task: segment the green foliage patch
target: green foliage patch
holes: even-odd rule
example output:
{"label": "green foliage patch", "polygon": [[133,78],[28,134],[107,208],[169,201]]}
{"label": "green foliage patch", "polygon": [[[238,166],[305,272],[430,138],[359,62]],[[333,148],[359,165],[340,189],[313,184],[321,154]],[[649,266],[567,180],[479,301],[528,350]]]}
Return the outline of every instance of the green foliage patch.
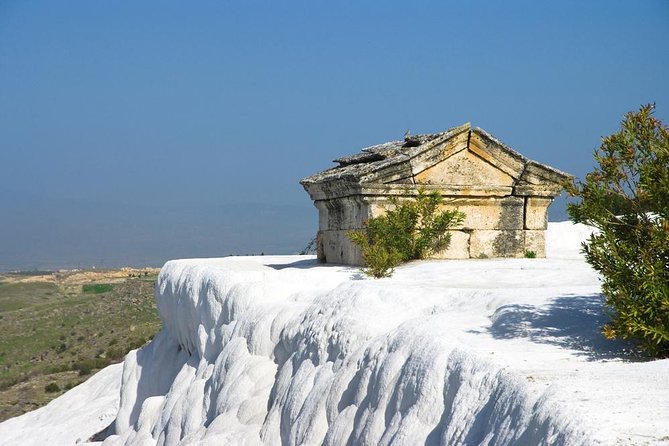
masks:
{"label": "green foliage patch", "polygon": [[100,294],[108,292],[113,289],[113,284],[84,284],[82,287],[83,292],[85,293]]}
{"label": "green foliage patch", "polygon": [[422,259],[430,254],[446,248],[450,244],[451,235],[447,230],[462,223],[465,214],[457,210],[439,210],[444,200],[440,193],[436,191],[428,192],[421,187],[415,200],[401,201],[394,197],[390,199],[391,206],[384,215],[370,218],[366,223],[363,230],[349,231],[347,235],[353,243],[360,247],[366,268],[362,271],[375,278],[388,277],[400,263],[415,259]]}
{"label": "green foliage patch", "polygon": [[611,321],[602,329],[606,338],[635,339],[646,352],[659,357],[669,357],[669,129],[652,115],[654,105],[645,105],[637,112],[628,113],[622,122],[619,132],[604,138],[601,146],[594,155],[598,165],[593,171],[587,174],[583,182],[576,181],[566,187],[571,196],[580,198],[580,202],[568,205],[568,211],[573,221],[596,227],[599,231],[582,245],[586,259],[603,277],[602,287]]}
{"label": "green foliage patch", "polygon": [[50,393],[60,392],[60,387],[57,383],[53,382],[51,382],[45,386],[45,392]]}

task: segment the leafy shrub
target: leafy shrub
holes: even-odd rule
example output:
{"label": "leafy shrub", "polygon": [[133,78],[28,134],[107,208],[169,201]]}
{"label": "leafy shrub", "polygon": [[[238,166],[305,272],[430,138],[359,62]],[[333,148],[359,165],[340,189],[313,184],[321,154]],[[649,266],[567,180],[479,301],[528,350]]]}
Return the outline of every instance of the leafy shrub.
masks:
{"label": "leafy shrub", "polygon": [[83,376],[91,374],[94,369],[100,369],[105,367],[111,363],[110,358],[99,358],[84,359],[72,365],[72,370],[78,371],[79,376]]}
{"label": "leafy shrub", "polygon": [[443,202],[443,197],[436,191],[430,192],[420,189],[415,200],[400,202],[395,198],[391,199],[392,208],[386,210],[385,215],[369,218],[363,230],[349,231],[348,236],[352,242],[361,248],[364,262],[366,266],[365,274],[378,278],[390,276],[398,264],[414,259],[421,259],[432,253],[445,249],[450,242],[451,235],[447,230],[461,223],[464,219],[464,214],[457,210],[438,211],[439,207]]}
{"label": "leafy shrub", "polygon": [[533,259],[537,256],[535,251],[530,250],[526,250],[524,254],[525,259],[526,258],[529,258]]}
{"label": "leafy shrub", "polygon": [[125,353],[120,347],[112,347],[107,349],[105,353],[105,357],[111,360],[116,360],[121,359],[124,357]]}
{"label": "leafy shrub", "polygon": [[68,391],[82,383],[84,381],[77,381],[75,382],[69,382],[64,386],[64,390]]}
{"label": "leafy shrub", "polygon": [[102,369],[112,363],[111,362],[108,358],[95,358],[94,361],[94,368],[98,369]]}
{"label": "leafy shrub", "polygon": [[373,241],[365,231],[349,231],[348,236],[352,242],[361,247],[364,262],[367,267],[362,271],[368,275],[377,278],[388,277],[392,275],[395,267],[401,263],[401,255],[395,248],[386,246],[382,243]]}
{"label": "leafy shrub", "polygon": [[585,177],[585,181],[567,185],[569,195],[580,198],[580,202],[567,206],[573,222],[588,224],[599,229],[599,234],[594,234],[582,245],[586,259],[602,276],[602,287],[611,321],[602,329],[605,337],[637,340],[645,351],[659,357],[669,356],[669,129],[651,115],[655,105],[646,105],[637,112],[628,113],[622,122],[620,131],[605,138],[594,156],[599,165]]}
{"label": "leafy shrub", "polygon": [[58,392],[61,390],[58,384],[54,382],[51,382],[45,386],[45,392],[49,393],[53,393]]}

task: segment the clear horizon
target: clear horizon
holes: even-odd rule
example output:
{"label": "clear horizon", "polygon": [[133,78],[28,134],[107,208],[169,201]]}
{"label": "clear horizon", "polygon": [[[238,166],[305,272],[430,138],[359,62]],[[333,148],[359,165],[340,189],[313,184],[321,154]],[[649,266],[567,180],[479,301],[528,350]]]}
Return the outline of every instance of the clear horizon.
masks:
{"label": "clear horizon", "polygon": [[[400,139],[408,128],[415,134],[441,131],[467,121],[486,130],[524,155],[582,178],[593,166],[592,154],[602,137],[616,131],[624,114],[652,101],[657,104],[656,116],[669,124],[669,3],[659,0],[640,2],[604,1],[539,4],[531,1],[495,2],[347,2],[326,5],[303,1],[271,2],[101,2],[28,0],[20,2],[0,2],[0,270],[70,267],[157,266],[172,258],[224,256],[230,254],[299,252],[315,234],[318,214],[298,180],[333,165],[331,160],[374,144]],[[551,220],[565,219],[564,198],[553,203],[548,214]]]}

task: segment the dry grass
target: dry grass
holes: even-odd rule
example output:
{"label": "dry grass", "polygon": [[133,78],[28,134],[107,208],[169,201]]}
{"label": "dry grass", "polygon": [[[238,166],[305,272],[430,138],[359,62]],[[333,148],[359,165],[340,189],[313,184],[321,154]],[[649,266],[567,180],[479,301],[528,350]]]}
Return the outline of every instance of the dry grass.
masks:
{"label": "dry grass", "polygon": [[161,327],[154,301],[154,287],[157,269],[137,270],[124,269],[106,271],[62,271],[51,274],[3,274],[0,278],[0,392],[0,421],[20,414],[45,404],[63,392],[47,393],[44,389],[48,383],[55,382],[62,389],[76,385],[94,371],[110,363],[120,361],[129,350],[141,346],[154,336]]}

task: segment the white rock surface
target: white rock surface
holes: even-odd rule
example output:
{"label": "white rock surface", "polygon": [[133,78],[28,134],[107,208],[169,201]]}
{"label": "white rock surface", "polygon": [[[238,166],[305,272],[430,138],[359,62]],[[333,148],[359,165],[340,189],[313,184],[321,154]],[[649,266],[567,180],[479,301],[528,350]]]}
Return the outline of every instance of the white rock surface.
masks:
{"label": "white rock surface", "polygon": [[[115,433],[103,445],[301,445],[305,444],[362,445],[652,445],[669,443],[669,360],[642,361],[627,344],[604,341],[597,328],[604,322],[598,277],[578,255],[579,244],[590,228],[560,223],[548,225],[548,259],[517,259],[414,262],[398,268],[393,279],[365,280],[355,268],[319,265],[312,257],[241,257],[170,261],[162,268],[156,297],[165,328],[147,347],[128,355],[124,364]],[[5,438],[22,438],[21,444],[72,444],[73,435],[60,435],[47,414],[72,404],[91,407],[87,418],[71,409],[68,421],[87,433],[105,428],[105,422],[93,423],[93,414],[106,412],[96,405],[95,390],[106,394],[100,385],[89,385],[97,376],[38,411],[0,424],[0,444],[12,444]],[[118,380],[118,368],[100,372]],[[118,386],[110,382],[108,394],[118,395]]]}

